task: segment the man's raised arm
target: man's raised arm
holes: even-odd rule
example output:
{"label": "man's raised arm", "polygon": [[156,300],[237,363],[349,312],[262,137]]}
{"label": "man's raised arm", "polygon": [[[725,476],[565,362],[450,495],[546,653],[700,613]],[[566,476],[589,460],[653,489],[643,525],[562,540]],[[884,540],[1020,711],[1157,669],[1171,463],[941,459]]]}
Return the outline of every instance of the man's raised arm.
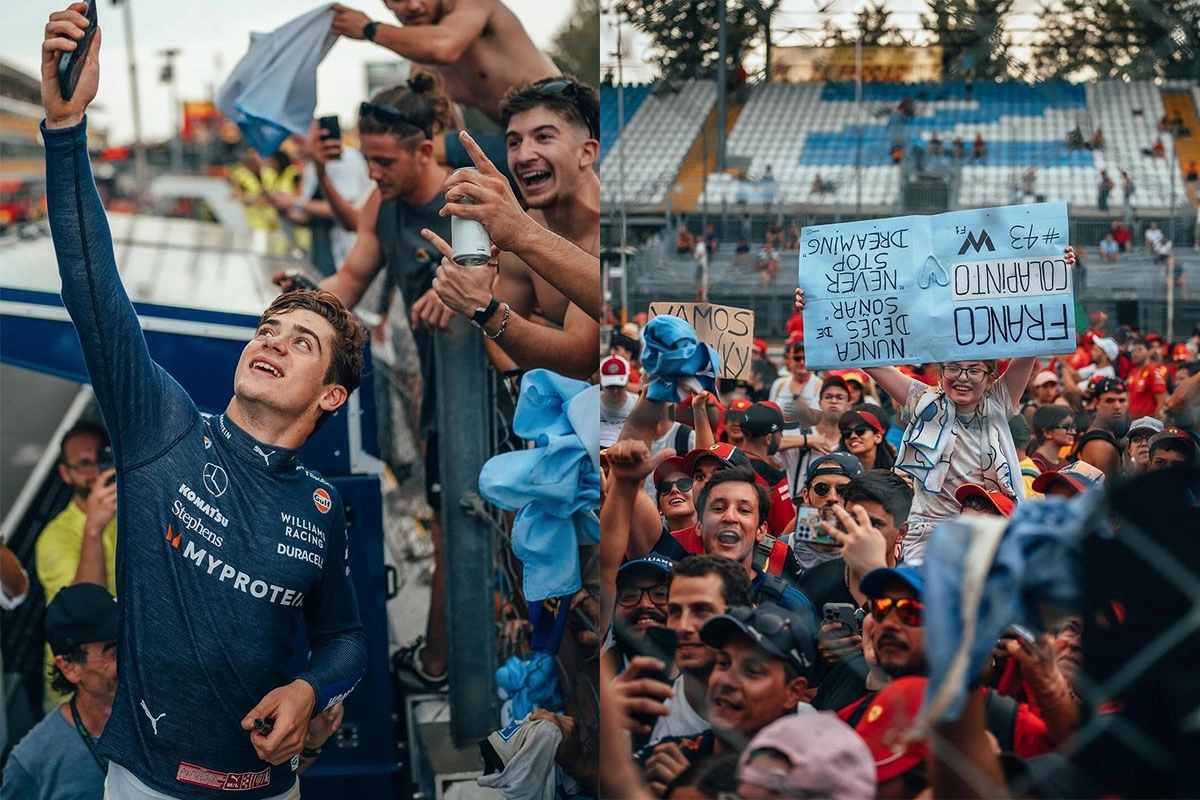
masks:
{"label": "man's raised arm", "polygon": [[[62,298],[79,336],[88,373],[113,442],[119,471],[147,460],[161,450],[183,426],[194,423],[195,407],[180,388],[151,360],[136,313],[118,275],[111,233],[92,175],[88,151],[85,111],[98,92],[101,31],[96,31],[72,97],[67,101],[61,97],[57,69],[62,54],[76,50],[89,23],[84,16],[88,4],[79,2],[50,15],[42,45],[41,90],[45,119],[41,129],[46,149],[47,209],[62,285]],[[151,429],[156,436],[139,435]]]}
{"label": "man's raised arm", "polygon": [[[435,24],[424,24],[407,27],[377,22],[372,41],[408,59],[421,63],[447,65],[455,63],[472,42],[482,35],[490,14],[489,4],[477,2],[459,2]],[[364,28],[374,20],[357,10],[334,3],[335,16],[331,29],[334,33],[354,39],[366,39]]]}

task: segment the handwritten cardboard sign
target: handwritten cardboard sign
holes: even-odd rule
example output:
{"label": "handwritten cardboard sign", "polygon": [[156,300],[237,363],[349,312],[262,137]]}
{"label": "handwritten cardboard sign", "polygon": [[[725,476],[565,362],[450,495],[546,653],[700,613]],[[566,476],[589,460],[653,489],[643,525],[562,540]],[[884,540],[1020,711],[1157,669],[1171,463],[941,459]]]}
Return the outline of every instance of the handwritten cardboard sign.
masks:
{"label": "handwritten cardboard sign", "polygon": [[805,293],[804,319],[807,362],[810,370],[1059,354],[1073,349],[1075,326],[1071,270],[1063,257],[1068,235],[1066,204],[1046,203],[952,212],[933,216],[910,216],[808,227],[802,231],[798,283]]}
{"label": "handwritten cardboard sign", "polygon": [[696,331],[698,340],[711,345],[717,350],[721,360],[721,371],[718,378],[743,379],[750,376],[754,326],[754,312],[750,310],[708,303],[680,302],[663,301],[651,303],[649,307],[649,317],[668,315],[678,317],[689,323]]}

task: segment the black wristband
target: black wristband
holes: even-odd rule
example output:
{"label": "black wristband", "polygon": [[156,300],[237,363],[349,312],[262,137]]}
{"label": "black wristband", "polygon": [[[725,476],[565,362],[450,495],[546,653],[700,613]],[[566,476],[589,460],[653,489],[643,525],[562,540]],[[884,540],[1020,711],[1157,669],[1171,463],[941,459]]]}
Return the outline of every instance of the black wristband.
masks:
{"label": "black wristband", "polygon": [[299,754],[304,758],[314,759],[320,755],[322,748],[319,747],[315,749],[303,748]]}
{"label": "black wristband", "polygon": [[379,22],[373,21],[365,25],[362,32],[364,39],[374,42],[375,37]]}

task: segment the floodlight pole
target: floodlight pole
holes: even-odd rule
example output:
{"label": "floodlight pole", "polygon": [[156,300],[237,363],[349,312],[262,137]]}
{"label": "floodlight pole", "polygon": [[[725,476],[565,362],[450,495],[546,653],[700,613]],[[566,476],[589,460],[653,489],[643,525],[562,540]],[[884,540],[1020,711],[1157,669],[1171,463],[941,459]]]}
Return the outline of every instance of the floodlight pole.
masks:
{"label": "floodlight pole", "polygon": [[861,28],[855,44],[856,66],[855,112],[856,130],[856,154],[855,167],[856,189],[856,216],[861,218],[862,212],[862,108],[863,83],[862,78],[862,33]]}
{"label": "floodlight pole", "polygon": [[716,170],[718,174],[723,174],[726,170],[726,108],[727,70],[726,64],[727,56],[727,8],[725,0],[718,0],[718,18],[719,24],[718,47],[719,57],[717,67],[717,107]]}
{"label": "floodlight pole", "polygon": [[138,86],[131,6],[131,0],[113,0],[114,4],[123,4],[123,18],[131,92],[131,108],[134,133],[134,166],[136,190],[136,207],[140,209],[146,198],[148,182],[148,170],[145,146],[142,136],[140,104],[140,96]]}
{"label": "floodlight pole", "polygon": [[623,44],[619,11],[617,17],[617,91],[618,137],[615,143],[617,150],[618,184],[618,206],[620,218],[620,241],[619,260],[621,272],[621,314],[620,321],[623,326],[628,320],[628,274],[627,251],[627,213],[625,191],[625,164],[623,130],[625,126],[623,104]]}

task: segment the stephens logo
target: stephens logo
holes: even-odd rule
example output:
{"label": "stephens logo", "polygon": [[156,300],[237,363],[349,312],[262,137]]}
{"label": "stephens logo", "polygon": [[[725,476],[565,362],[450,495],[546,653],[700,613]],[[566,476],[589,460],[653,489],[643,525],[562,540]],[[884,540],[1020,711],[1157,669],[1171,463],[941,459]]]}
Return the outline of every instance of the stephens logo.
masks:
{"label": "stephens logo", "polygon": [[218,465],[209,462],[205,464],[203,472],[203,482],[207,490],[215,497],[219,497],[228,489],[228,478],[224,469]]}
{"label": "stephens logo", "polygon": [[316,507],[322,514],[328,514],[332,507],[332,502],[329,493],[323,488],[317,488],[313,494],[313,500]]}

